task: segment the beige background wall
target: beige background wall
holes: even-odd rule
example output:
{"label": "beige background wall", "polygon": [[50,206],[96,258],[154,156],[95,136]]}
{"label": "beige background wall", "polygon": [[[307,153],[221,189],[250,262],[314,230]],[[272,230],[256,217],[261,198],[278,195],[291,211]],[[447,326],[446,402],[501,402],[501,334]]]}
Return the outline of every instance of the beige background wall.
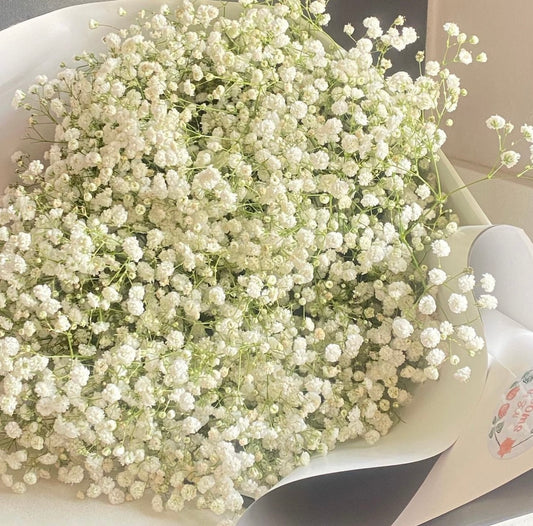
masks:
{"label": "beige background wall", "polygon": [[[447,129],[448,139],[443,150],[467,183],[487,173],[490,166],[497,158],[498,149],[496,133],[486,128],[485,121],[491,114],[499,114],[514,123],[517,129],[526,122],[533,124],[533,0],[429,0],[426,56],[430,59],[439,60],[444,52],[446,36],[442,28],[444,22],[455,22],[468,35],[477,34],[481,43],[473,47],[477,52],[486,51],[489,60],[484,64],[474,63],[469,66],[455,64],[450,67],[461,79],[469,94],[463,98],[459,107],[452,115],[454,125]],[[472,192],[493,223],[509,223],[524,228],[533,238],[533,180],[518,180],[510,174],[504,174],[496,184],[481,184],[472,187]],[[522,155],[522,161],[529,162],[529,147],[522,141],[515,147]]]}
{"label": "beige background wall", "polygon": [[526,121],[533,122],[533,0],[429,0],[427,54],[430,59],[439,59],[442,55],[445,43],[445,34],[442,28],[443,22],[454,21],[467,35],[476,34],[481,42],[473,48],[488,53],[488,62],[484,64],[473,64],[467,67],[460,64],[451,65],[469,93],[453,116],[455,124],[449,131],[445,151],[451,159],[471,163],[477,166],[488,166],[494,160],[497,149],[496,134],[486,129],[484,122],[489,115],[497,113],[510,120],[518,127]]}

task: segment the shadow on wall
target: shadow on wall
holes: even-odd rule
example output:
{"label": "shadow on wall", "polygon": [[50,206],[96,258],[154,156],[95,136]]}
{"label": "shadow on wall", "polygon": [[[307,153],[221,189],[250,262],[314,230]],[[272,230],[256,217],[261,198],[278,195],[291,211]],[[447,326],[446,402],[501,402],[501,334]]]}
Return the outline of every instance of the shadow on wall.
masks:
{"label": "shadow on wall", "polygon": [[419,73],[418,64],[415,59],[416,52],[425,49],[428,0],[330,0],[327,9],[331,16],[331,20],[325,30],[340,44],[346,48],[352,47],[353,41],[343,32],[344,24],[351,23],[355,29],[354,38],[361,38],[366,31],[362,24],[365,17],[374,16],[379,19],[384,30],[389,27],[399,14],[405,16],[407,25],[415,28],[419,37],[418,41],[401,52],[391,50],[389,57],[393,64],[392,72],[403,70],[409,72],[412,77],[417,77]]}

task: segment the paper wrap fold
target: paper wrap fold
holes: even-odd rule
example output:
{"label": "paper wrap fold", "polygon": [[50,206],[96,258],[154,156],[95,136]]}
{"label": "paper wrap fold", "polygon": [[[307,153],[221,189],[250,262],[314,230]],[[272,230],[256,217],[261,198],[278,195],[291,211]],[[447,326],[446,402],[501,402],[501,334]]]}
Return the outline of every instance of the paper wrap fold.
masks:
{"label": "paper wrap fold", "polygon": [[[496,279],[496,294],[499,300],[499,310],[483,312],[482,316],[491,364],[482,395],[480,400],[454,445],[440,457],[412,500],[393,526],[415,526],[446,513],[497,488],[533,468],[533,438],[527,438],[533,431],[533,418],[529,419],[529,414],[533,412],[533,313],[531,309],[533,286],[533,244],[521,229],[502,225],[490,228],[481,234],[472,246],[470,262],[477,276],[489,271]],[[522,441],[519,454],[512,455],[510,450]]]}

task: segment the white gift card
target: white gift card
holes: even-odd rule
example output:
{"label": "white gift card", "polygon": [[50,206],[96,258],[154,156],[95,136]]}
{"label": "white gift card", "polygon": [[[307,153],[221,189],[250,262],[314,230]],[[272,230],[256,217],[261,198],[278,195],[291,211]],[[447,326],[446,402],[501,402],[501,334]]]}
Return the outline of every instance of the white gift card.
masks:
{"label": "white gift card", "polygon": [[471,418],[470,422],[457,441],[450,449],[442,454],[411,502],[397,519],[392,526],[415,526],[439,516],[496,488],[528,470],[533,464],[533,448],[519,456],[511,459],[493,456],[493,447],[489,448],[489,437],[494,417],[500,406],[501,397],[516,379],[515,375],[495,361],[490,368],[485,388],[481,402]]}

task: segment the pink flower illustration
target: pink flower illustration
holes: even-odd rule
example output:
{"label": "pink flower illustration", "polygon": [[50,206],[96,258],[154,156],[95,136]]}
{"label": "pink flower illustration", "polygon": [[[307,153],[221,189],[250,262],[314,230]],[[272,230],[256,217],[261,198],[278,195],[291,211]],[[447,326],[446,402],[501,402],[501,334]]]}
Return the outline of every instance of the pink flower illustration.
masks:
{"label": "pink flower illustration", "polygon": [[504,417],[508,411],[510,405],[509,403],[505,403],[499,408],[498,413],[498,418],[500,419]]}
{"label": "pink flower illustration", "polygon": [[508,400],[512,400],[516,395],[519,392],[520,388],[519,386],[516,386],[507,393],[506,398]]}

